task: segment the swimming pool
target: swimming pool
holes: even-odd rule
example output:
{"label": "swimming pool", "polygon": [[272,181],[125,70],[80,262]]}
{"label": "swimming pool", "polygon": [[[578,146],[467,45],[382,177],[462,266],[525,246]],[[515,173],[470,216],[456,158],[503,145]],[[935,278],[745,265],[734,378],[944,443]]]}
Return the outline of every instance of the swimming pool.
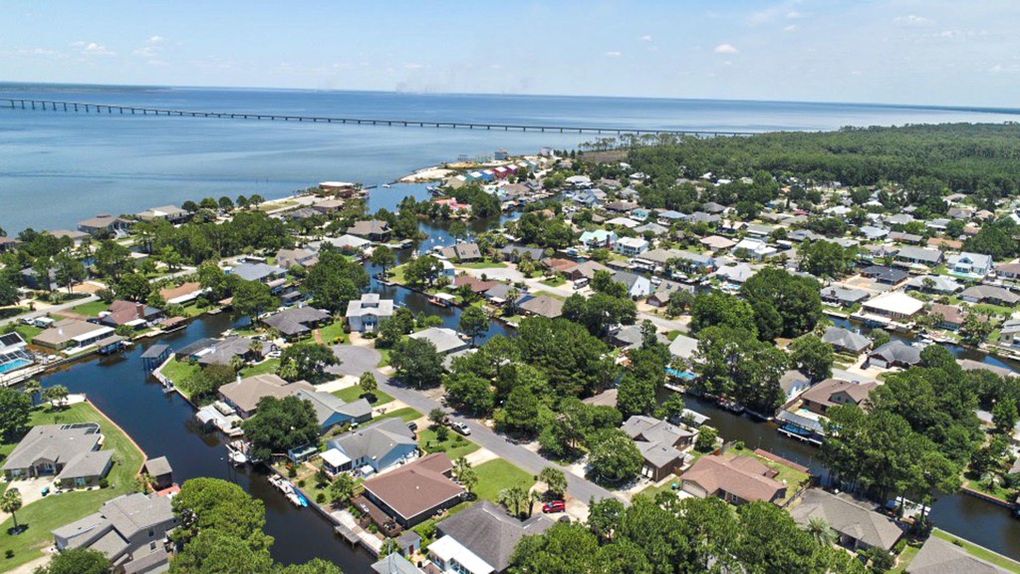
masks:
{"label": "swimming pool", "polygon": [[6,363],[0,364],[0,374],[3,374],[14,371],[32,364],[32,361],[27,359],[22,358],[18,358]]}

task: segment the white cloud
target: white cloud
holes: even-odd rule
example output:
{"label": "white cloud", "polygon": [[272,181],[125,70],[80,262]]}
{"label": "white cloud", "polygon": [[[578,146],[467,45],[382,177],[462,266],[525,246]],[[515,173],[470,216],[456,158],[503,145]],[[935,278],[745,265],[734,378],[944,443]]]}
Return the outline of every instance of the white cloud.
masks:
{"label": "white cloud", "polygon": [[94,42],[90,42],[78,41],[71,44],[71,46],[78,49],[82,54],[90,56],[115,56],[117,53],[107,49],[104,45]]}
{"label": "white cloud", "polygon": [[804,18],[804,14],[794,10],[789,12],[785,15],[787,19],[797,19]]}
{"label": "white cloud", "polygon": [[785,27],[784,26],[784,31],[787,32],[793,32],[797,30],[798,30],[798,26],[794,24],[792,24]]}
{"label": "white cloud", "polygon": [[618,51],[606,51],[605,56],[612,58],[618,58],[622,56],[622,53]]}
{"label": "white cloud", "polygon": [[161,44],[165,42],[165,38],[161,36],[157,35],[153,35],[147,40],[147,44],[154,45]]}
{"label": "white cloud", "polygon": [[723,43],[718,45],[713,49],[716,54],[735,54],[739,52],[737,48],[731,44],[727,43]]}
{"label": "white cloud", "polygon": [[894,18],[893,22],[901,26],[916,27],[925,27],[934,24],[934,21],[926,17],[913,14]]}
{"label": "white cloud", "polygon": [[408,70],[417,70],[422,69],[426,66],[424,64],[416,63],[406,63],[405,65],[404,63],[404,68]]}
{"label": "white cloud", "polygon": [[640,37],[640,40],[646,42],[653,42],[653,37],[650,35],[644,35]]}

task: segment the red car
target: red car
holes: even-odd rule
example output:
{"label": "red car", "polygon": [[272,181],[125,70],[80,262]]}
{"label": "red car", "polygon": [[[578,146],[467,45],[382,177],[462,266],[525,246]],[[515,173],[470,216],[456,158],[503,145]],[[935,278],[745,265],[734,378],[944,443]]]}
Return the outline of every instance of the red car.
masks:
{"label": "red car", "polygon": [[544,513],[565,512],[565,501],[561,500],[554,500],[545,503],[542,508]]}

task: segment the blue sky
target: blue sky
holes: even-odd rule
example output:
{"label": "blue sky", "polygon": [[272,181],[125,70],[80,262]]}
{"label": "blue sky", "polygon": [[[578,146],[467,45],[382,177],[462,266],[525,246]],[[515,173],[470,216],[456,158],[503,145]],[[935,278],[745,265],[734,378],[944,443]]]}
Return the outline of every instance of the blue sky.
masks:
{"label": "blue sky", "polygon": [[264,1],[81,2],[4,0],[0,28],[0,79],[9,81],[548,94],[869,102],[1017,107],[1020,96],[1020,1],[813,0],[769,2],[740,0],[473,2],[416,1],[336,2],[316,1],[287,3]]}

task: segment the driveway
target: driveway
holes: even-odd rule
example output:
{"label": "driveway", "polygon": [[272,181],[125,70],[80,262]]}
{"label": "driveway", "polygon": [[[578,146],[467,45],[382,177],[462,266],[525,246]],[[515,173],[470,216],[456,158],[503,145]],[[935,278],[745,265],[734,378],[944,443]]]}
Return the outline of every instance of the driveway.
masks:
{"label": "driveway", "polygon": [[[556,463],[550,461],[520,445],[511,444],[505,437],[496,433],[477,420],[457,416],[456,419],[465,421],[471,430],[470,439],[499,457],[505,459],[528,472],[537,475],[547,466],[559,467]],[[395,380],[377,372],[380,388],[397,399],[425,414],[436,408],[442,408],[440,402],[415,389],[398,384]],[[622,497],[586,479],[567,472],[568,494],[586,504],[591,499],[599,499],[616,497],[626,502]]]}
{"label": "driveway", "polygon": [[380,352],[370,347],[346,345],[337,345],[332,348],[334,355],[340,361],[339,365],[331,366],[326,369],[328,373],[338,376],[350,375],[359,378],[364,372],[373,371],[380,361],[382,356]]}

